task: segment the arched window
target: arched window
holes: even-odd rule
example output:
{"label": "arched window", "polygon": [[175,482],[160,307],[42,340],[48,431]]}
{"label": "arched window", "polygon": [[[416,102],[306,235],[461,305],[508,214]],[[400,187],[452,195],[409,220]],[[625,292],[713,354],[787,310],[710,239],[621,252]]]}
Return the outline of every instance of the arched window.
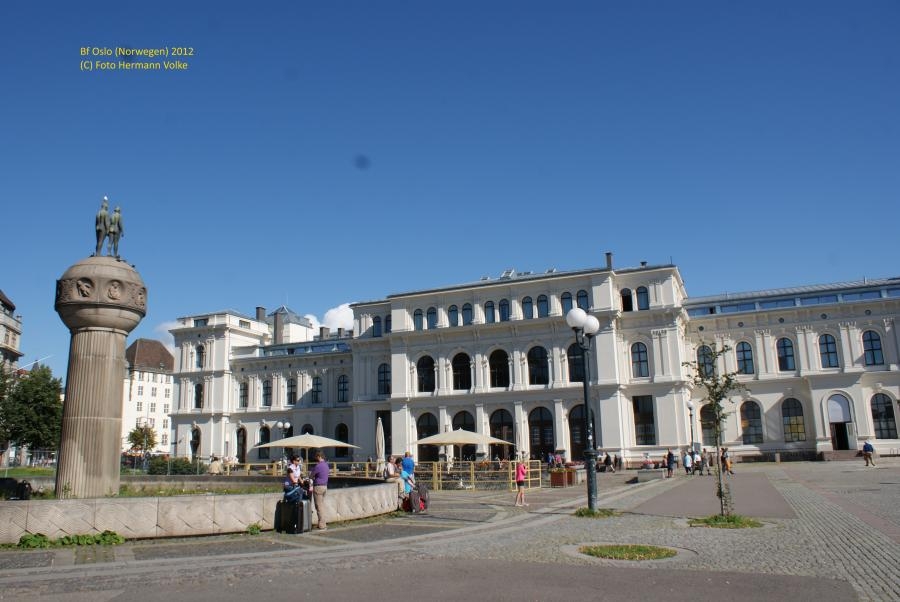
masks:
{"label": "arched window", "polygon": [[755,401],[746,401],[741,406],[740,411],[742,434],[742,440],[744,444],[761,444],[763,440],[762,424],[760,407]]}
{"label": "arched window", "polygon": [[[346,424],[340,423],[335,427],[334,438],[337,440],[345,443],[349,443],[349,429]],[[349,448],[343,447],[336,447],[334,453],[335,457],[347,457],[349,454]]]}
{"label": "arched window", "polygon": [[508,299],[501,299],[499,303],[499,320],[502,322],[509,321],[510,317],[510,305]]}
{"label": "arched window", "polygon": [[[475,421],[471,413],[467,411],[460,411],[455,414],[452,420],[452,426],[453,430],[459,429],[472,432],[476,432]],[[455,446],[456,459],[465,460],[474,461],[477,449],[475,445],[467,445],[463,446]]]}
{"label": "arched window", "polygon": [[632,292],[630,288],[625,288],[620,291],[622,310],[624,312],[630,312],[634,310],[633,305]]}
{"label": "arched window", "polygon": [[197,345],[195,349],[196,364],[196,368],[201,369],[205,368],[205,360],[206,356],[205,351],[205,347],[202,345]]}
{"label": "arched window", "polygon": [[301,434],[314,434],[314,429],[312,425],[308,423],[305,423],[301,429]]}
{"label": "arched window", "polygon": [[289,378],[287,382],[287,405],[293,405],[296,403],[297,395],[297,384],[295,378]]}
{"label": "arched window", "polygon": [[562,293],[560,298],[562,307],[562,312],[565,316],[573,307],[573,300],[572,296],[570,292],[567,291]]}
{"label": "arched window", "polygon": [[[259,431],[259,445],[265,444],[271,442],[271,434],[270,429],[266,426],[262,426]],[[258,459],[270,459],[270,448],[266,447],[260,447],[258,450]]]}
{"label": "arched window", "polygon": [[263,383],[263,394],[262,405],[265,407],[271,407],[272,403],[272,387],[271,380],[266,379]]}
{"label": "arched window", "polygon": [[576,296],[577,306],[583,310],[588,311],[589,309],[588,293],[584,290],[579,290]]}
{"label": "arched window", "polygon": [[585,375],[584,366],[584,352],[580,345],[573,343],[567,348],[567,358],[569,379],[569,383],[584,382]]}
{"label": "arched window", "polygon": [[321,403],[322,399],[322,379],[318,376],[314,376],[312,380],[311,399],[311,403],[316,404]]}
{"label": "arched window", "polygon": [[871,400],[871,407],[875,437],[877,439],[898,439],[895,417],[891,398],[881,392],[873,396]]}
{"label": "arched window", "polygon": [[[426,412],[419,417],[416,424],[417,428],[417,438],[419,439],[438,434],[438,423],[436,417],[432,414]],[[438,460],[438,453],[439,447],[428,445],[420,445],[418,448],[418,458],[419,462],[433,462]]]}
{"label": "arched window", "polygon": [[[507,441],[511,443],[515,443],[515,436],[512,416],[509,411],[502,409],[498,409],[491,414],[489,422],[490,424],[490,436]],[[509,452],[515,448],[511,446],[497,444],[490,446],[490,457],[495,458],[499,457],[502,460],[508,460],[513,455]]]}
{"label": "arched window", "polygon": [[392,319],[390,315],[389,315],[385,317],[384,324],[384,331],[386,334],[391,333],[392,329]]}
{"label": "arched window", "polygon": [[435,365],[434,360],[429,356],[423,356],[417,361],[418,392],[435,392],[435,373],[434,369]]}
{"label": "arched window", "polygon": [[648,288],[641,286],[636,289],[636,293],[637,307],[638,310],[648,310],[650,305],[649,300]]}
{"label": "arched window", "polygon": [[698,371],[702,377],[707,377],[711,376],[715,373],[715,369],[712,349],[706,345],[702,345],[697,350],[696,354]]}
{"label": "arched window", "polygon": [[549,453],[553,453],[556,449],[555,444],[553,419],[550,411],[543,407],[539,407],[532,410],[529,414],[528,422],[529,424],[529,433],[530,453],[532,459],[545,459]]}
{"label": "arched window", "polygon": [[247,382],[241,382],[239,386],[239,408],[247,408],[249,404],[249,386]]}
{"label": "arched window", "polygon": [[745,342],[740,342],[736,347],[738,374],[750,375],[755,374],[752,349],[749,343]]}
{"label": "arched window", "polygon": [[194,385],[194,409],[202,409],[204,404],[204,386],[201,382]]}
{"label": "arched window", "polygon": [[795,366],[794,349],[793,342],[787,338],[779,338],[776,344],[779,371],[795,371]]}
{"label": "arched window", "polygon": [[380,317],[377,316],[373,318],[372,337],[382,337],[382,322]]}
{"label": "arched window", "polygon": [[495,304],[491,301],[487,301],[484,305],[485,319],[485,323],[493,323],[496,321],[495,308]]}
{"label": "arched window", "polygon": [[784,441],[789,442],[806,441],[802,404],[796,398],[788,398],[783,401],[781,405],[784,436]]}
{"label": "arched window", "polygon": [[489,357],[490,385],[491,388],[508,388],[510,384],[510,379],[509,375],[510,371],[508,354],[503,350],[499,349],[492,352]]}
{"label": "arched window", "polygon": [[349,377],[346,375],[339,376],[337,381],[338,395],[337,401],[343,403],[349,402]]}
{"label": "arched window", "polygon": [[537,310],[539,318],[548,317],[549,315],[549,300],[547,296],[542,294],[538,296],[537,301]]}
{"label": "arched window", "polygon": [[421,309],[416,309],[413,315],[414,330],[419,331],[424,329],[423,317],[424,315]]}
{"label": "arched window", "polygon": [[829,334],[824,334],[819,337],[819,343],[821,363],[822,368],[835,368],[839,367],[839,361],[835,338]]}
{"label": "arched window", "polygon": [[864,359],[865,365],[869,366],[876,365],[883,365],[884,361],[883,357],[881,340],[879,335],[875,332],[870,330],[863,333]]}
{"label": "arched window", "polygon": [[534,385],[545,385],[549,384],[548,356],[545,348],[540,346],[535,346],[530,349],[527,354],[527,359],[529,374],[529,384]]}
{"label": "arched window", "polygon": [[459,325],[458,323],[459,311],[457,305],[451,305],[448,309],[448,319],[450,327],[454,327]]}
{"label": "arched window", "polygon": [[533,299],[529,296],[527,296],[522,299],[522,311],[524,319],[533,319]]}
{"label": "arched window", "polygon": [[471,387],[471,362],[469,356],[464,353],[458,353],[452,358],[453,390],[469,390]]}
{"label": "arched window", "polygon": [[649,377],[649,365],[647,349],[646,345],[642,342],[638,342],[633,344],[631,348],[632,374],[634,378]]}
{"label": "arched window", "polygon": [[715,414],[711,404],[706,404],[700,408],[700,420],[703,445],[708,446],[716,446],[715,425]]}
{"label": "arched window", "polygon": [[437,328],[437,311],[435,307],[430,307],[427,311],[426,318],[427,324],[428,330]]}
{"label": "arched window", "polygon": [[391,395],[391,370],[390,365],[386,363],[381,363],[378,368],[378,395]]}
{"label": "arched window", "polygon": [[463,304],[462,313],[462,318],[464,326],[472,324],[473,316],[473,306],[469,303]]}

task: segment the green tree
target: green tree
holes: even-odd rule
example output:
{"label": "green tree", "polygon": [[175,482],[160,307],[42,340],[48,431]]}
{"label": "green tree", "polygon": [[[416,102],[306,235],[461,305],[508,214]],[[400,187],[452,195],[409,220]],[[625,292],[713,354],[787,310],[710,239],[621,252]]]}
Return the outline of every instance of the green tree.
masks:
{"label": "green tree", "polygon": [[133,449],[148,452],[155,448],[157,444],[156,433],[154,429],[149,426],[145,425],[134,428],[129,434],[127,438]]}
{"label": "green tree", "polygon": [[3,377],[4,382],[0,387],[6,391],[0,390],[0,432],[7,439],[20,445],[26,445],[33,449],[57,450],[60,440],[63,411],[61,396],[61,380],[53,377],[50,367],[36,365],[33,369],[11,382],[8,374]]}
{"label": "green tree", "polygon": [[720,374],[716,368],[719,358],[725,355],[731,348],[726,345],[718,349],[707,346],[701,341],[701,348],[705,348],[711,351],[703,357],[698,357],[695,361],[682,363],[690,370],[689,377],[694,387],[705,391],[704,401],[708,402],[713,414],[713,426],[715,438],[717,465],[717,495],[720,500],[720,512],[722,516],[730,515],[732,508],[730,489],[723,479],[723,467],[721,463],[721,452],[723,421],[732,412],[727,412],[723,404],[732,394],[743,391],[748,391],[747,387],[737,380],[738,372]]}

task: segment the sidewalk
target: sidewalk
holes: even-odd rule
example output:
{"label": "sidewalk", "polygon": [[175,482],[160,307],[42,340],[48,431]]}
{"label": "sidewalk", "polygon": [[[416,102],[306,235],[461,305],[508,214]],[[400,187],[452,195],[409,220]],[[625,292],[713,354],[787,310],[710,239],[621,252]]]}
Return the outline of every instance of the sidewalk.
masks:
{"label": "sidewalk", "polygon": [[[598,506],[619,509],[623,515],[609,519],[578,519],[571,512],[586,503],[585,486],[529,491],[527,508],[514,507],[515,492],[436,491],[429,514],[332,525],[322,534],[235,536],[135,542],[104,550],[0,551],[0,599],[65,601],[121,599],[142,600],[245,600],[249,597],[276,600],[312,597],[322,600],[393,600],[411,595],[410,587],[432,600],[553,600],[573,598],[629,600],[663,598],[667,601],[718,598],[733,600],[781,599],[802,600],[900,600],[900,545],[891,534],[900,531],[900,459],[883,459],[875,470],[850,462],[741,465],[731,481],[737,511],[762,518],[763,529],[727,530],[689,527],[682,517],[712,514],[710,507],[718,508],[713,477],[680,477],[636,485],[625,484],[634,474],[601,475]],[[674,559],[636,564],[596,560],[577,553],[578,545],[601,542],[659,544],[679,551]]]}

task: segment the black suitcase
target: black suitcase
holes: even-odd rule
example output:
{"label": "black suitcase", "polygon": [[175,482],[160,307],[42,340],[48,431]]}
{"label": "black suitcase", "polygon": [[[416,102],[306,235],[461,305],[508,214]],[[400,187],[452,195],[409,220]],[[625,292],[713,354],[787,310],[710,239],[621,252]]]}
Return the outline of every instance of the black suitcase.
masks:
{"label": "black suitcase", "polygon": [[307,532],[311,529],[311,511],[309,499],[300,501],[292,502],[279,501],[276,506],[275,517],[275,528],[277,532],[291,534],[295,534]]}

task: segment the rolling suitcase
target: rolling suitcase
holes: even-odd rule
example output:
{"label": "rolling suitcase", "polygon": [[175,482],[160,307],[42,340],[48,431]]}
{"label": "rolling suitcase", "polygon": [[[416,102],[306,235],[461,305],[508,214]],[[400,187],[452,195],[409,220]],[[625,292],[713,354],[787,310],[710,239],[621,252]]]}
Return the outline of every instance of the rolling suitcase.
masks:
{"label": "rolling suitcase", "polygon": [[311,529],[311,511],[309,499],[293,502],[279,501],[276,506],[275,519],[275,527],[278,532],[290,534],[296,534],[306,532]]}
{"label": "rolling suitcase", "polygon": [[418,490],[414,487],[409,494],[409,498],[410,509],[412,513],[416,513],[420,512],[422,508],[421,503],[421,499]]}

